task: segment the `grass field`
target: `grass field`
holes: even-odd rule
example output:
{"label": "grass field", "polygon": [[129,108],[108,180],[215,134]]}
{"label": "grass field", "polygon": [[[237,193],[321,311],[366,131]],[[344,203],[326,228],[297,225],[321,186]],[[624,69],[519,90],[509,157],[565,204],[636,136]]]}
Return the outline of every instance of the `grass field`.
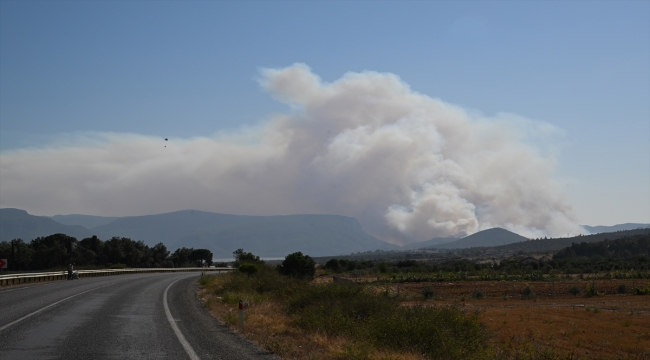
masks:
{"label": "grass field", "polygon": [[[632,288],[646,285],[637,279],[635,285],[629,280],[569,280],[553,282],[466,281],[425,283],[396,283],[373,282],[376,278],[357,279],[364,282],[364,291],[389,299],[398,301],[401,307],[409,308],[413,307],[456,308],[467,314],[476,314],[490,334],[485,351],[465,357],[488,359],[650,359],[650,296],[632,295]],[[247,301],[246,324],[241,334],[284,359],[420,359],[443,358],[404,349],[398,350],[374,346],[370,343],[333,335],[324,331],[307,331],[296,324],[296,318],[286,311],[286,305],[263,295],[247,292],[236,293],[222,292],[208,281],[204,281],[200,295],[213,315],[237,331],[237,308],[235,302],[240,297]],[[326,283],[331,281],[331,276],[321,276],[311,283]],[[585,296],[592,285],[595,289],[594,296]],[[625,285],[625,293],[621,295],[621,284]],[[581,292],[576,295],[575,288]]]}

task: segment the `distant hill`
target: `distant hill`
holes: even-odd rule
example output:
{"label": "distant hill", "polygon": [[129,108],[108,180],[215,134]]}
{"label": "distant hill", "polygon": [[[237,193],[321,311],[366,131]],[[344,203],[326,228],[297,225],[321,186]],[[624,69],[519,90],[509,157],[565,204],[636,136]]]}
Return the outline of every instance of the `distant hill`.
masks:
{"label": "distant hill", "polygon": [[579,243],[584,242],[589,243],[607,240],[613,240],[633,236],[646,234],[650,234],[650,229],[639,229],[635,230],[630,230],[590,235],[578,236],[566,238],[557,238],[537,240],[530,240],[519,243],[515,243],[507,245],[486,248],[486,250],[491,250],[503,253],[516,253],[520,251],[527,253],[556,251],[570,246],[574,243]]}
{"label": "distant hill", "polygon": [[574,243],[569,247],[564,248],[553,255],[553,260],[563,259],[567,259],[579,257],[590,257],[593,259],[599,259],[608,258],[634,260],[640,255],[650,255],[650,232],[648,233],[631,236],[627,236],[612,240],[606,240],[588,243],[584,242],[578,243]]}
{"label": "distant hill", "polygon": [[46,236],[58,233],[61,233],[81,239],[92,235],[91,231],[83,227],[74,225],[65,225],[55,221],[48,217],[31,215],[23,210],[11,208],[2,208],[0,211],[0,241],[9,241],[18,238],[22,238],[26,243],[38,237]]}
{"label": "distant hill", "polygon": [[400,247],[385,242],[365,233],[356,219],[348,217],[333,215],[248,216],[223,214],[191,210],[163,214],[117,218],[105,225],[95,227],[90,231],[101,239],[108,239],[114,236],[127,237],[136,240],[142,240],[150,246],[162,242],[172,251],[181,247],[208,248],[218,257],[230,257],[235,249],[242,248],[259,256],[278,257],[297,251],[314,256],[346,254],[379,249],[384,250],[398,249]]}
{"label": "distant hill", "polygon": [[333,215],[292,215],[288,216],[248,217],[246,222],[232,223],[196,231],[174,243],[172,247],[177,248],[182,246],[211,249],[216,257],[230,257],[233,251],[239,248],[243,248],[247,251],[269,257],[281,257],[293,252],[300,251],[311,256],[341,255],[372,250],[393,250],[399,247],[380,240],[364,232],[357,220],[353,218]]}
{"label": "distant hill", "polygon": [[643,228],[650,228],[650,224],[632,223],[624,223],[626,224],[621,224],[610,226],[592,226],[582,225],[583,228],[591,234],[606,233],[620,231],[633,230]]}
{"label": "distant hill", "polygon": [[434,247],[441,244],[452,242],[459,239],[455,237],[437,237],[430,240],[403,245],[400,250],[409,250],[429,248]]}
{"label": "distant hill", "polygon": [[484,230],[455,241],[435,246],[436,248],[447,249],[455,249],[475,247],[495,246],[520,242],[523,241],[528,241],[528,239],[515,233],[509,231],[501,228],[494,228],[490,229]]}
{"label": "distant hill", "polygon": [[113,221],[120,218],[118,217],[108,217],[74,214],[69,215],[57,215],[50,217],[55,221],[65,225],[76,225],[84,227],[88,229],[108,224]]}

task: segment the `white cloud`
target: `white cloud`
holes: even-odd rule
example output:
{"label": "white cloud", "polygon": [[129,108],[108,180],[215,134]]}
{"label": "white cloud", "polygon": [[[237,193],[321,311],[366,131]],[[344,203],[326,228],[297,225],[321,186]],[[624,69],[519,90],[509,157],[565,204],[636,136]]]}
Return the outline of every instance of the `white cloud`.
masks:
{"label": "white cloud", "polygon": [[555,149],[553,141],[561,131],[551,125],[532,121],[510,114],[501,114],[488,118],[469,113],[463,109],[412,91],[396,75],[371,72],[349,73],[333,83],[325,83],[305,65],[297,64],[286,68],[262,70],[261,85],[275,98],[293,107],[293,111],[275,116],[264,126],[243,129],[239,132],[165,142],[158,138],[129,134],[78,134],[66,142],[42,148],[5,151],[0,156],[0,206],[21,208],[41,214],[85,213],[103,215],[136,215],[190,209],[242,214],[262,214],[329,213],[356,217],[368,231],[384,239],[399,243],[427,240],[433,237],[473,233],[486,227],[501,226],[532,236],[543,235],[556,236],[581,232],[553,177]]}

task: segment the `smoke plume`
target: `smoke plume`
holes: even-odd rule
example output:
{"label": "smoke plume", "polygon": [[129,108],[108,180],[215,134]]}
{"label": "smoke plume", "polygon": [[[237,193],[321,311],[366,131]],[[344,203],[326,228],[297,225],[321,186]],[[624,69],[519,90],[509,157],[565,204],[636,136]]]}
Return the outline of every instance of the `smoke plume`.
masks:
{"label": "smoke plume", "polygon": [[357,218],[367,231],[385,240],[398,243],[428,240],[434,237],[465,235],[498,225],[526,236],[555,236],[582,232],[552,176],[555,164],[552,140],[559,130],[550,125],[507,114],[485,117],[413,91],[395,75],[375,72],[349,73],[331,83],[325,83],[304,64],[295,64],[287,68],[263,70],[260,85],[276,99],[291,106],[289,112],[273,116],[264,124],[229,133],[188,139],[170,139],[166,148],[159,138],[131,134],[97,133],[74,135],[74,141],[45,147],[5,151],[0,156],[0,206],[21,208],[37,214],[81,213],[112,216],[153,214],[186,209],[257,215],[297,214],[302,213],[347,215]]}

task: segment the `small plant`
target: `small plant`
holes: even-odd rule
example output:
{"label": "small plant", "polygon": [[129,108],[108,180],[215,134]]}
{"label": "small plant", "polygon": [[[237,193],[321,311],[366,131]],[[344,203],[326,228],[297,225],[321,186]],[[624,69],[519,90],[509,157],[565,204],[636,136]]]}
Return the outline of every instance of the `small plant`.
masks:
{"label": "small plant", "polygon": [[627,292],[627,288],[625,284],[619,284],[617,288],[617,293],[620,294],[626,294]]}
{"label": "small plant", "polygon": [[569,293],[575,296],[579,295],[581,293],[581,289],[577,286],[574,285],[569,288]]}
{"label": "small plant", "polygon": [[372,358],[369,354],[368,347],[367,345],[359,347],[359,346],[346,345],[343,350],[336,359],[345,360],[372,360]]}
{"label": "small plant", "polygon": [[232,310],[225,314],[225,322],[228,324],[233,325],[237,324],[238,320],[238,318],[237,316],[233,314]]}
{"label": "small plant", "polygon": [[530,286],[526,286],[522,291],[522,299],[535,299],[536,297],[536,295],[534,291]]}
{"label": "small plant", "polygon": [[473,292],[472,296],[476,299],[481,299],[485,298],[485,294],[482,290],[476,289]]}
{"label": "small plant", "polygon": [[425,287],[422,291],[422,295],[423,295],[425,299],[430,299],[436,296],[435,291],[429,287]]}
{"label": "small plant", "polygon": [[596,314],[600,312],[600,308],[596,307],[592,307],[586,306],[585,309],[587,312],[592,312]]}
{"label": "small plant", "polygon": [[630,327],[631,324],[630,321],[626,320],[625,322],[624,320],[623,326],[626,327]]}
{"label": "small plant", "polygon": [[634,289],[634,294],[637,295],[649,295],[650,293],[650,283],[648,284],[647,284],[643,287],[639,287]]}
{"label": "small plant", "polygon": [[605,294],[604,293],[596,291],[596,290],[593,283],[589,285],[588,284],[585,294],[586,298],[587,297],[601,296]]}

